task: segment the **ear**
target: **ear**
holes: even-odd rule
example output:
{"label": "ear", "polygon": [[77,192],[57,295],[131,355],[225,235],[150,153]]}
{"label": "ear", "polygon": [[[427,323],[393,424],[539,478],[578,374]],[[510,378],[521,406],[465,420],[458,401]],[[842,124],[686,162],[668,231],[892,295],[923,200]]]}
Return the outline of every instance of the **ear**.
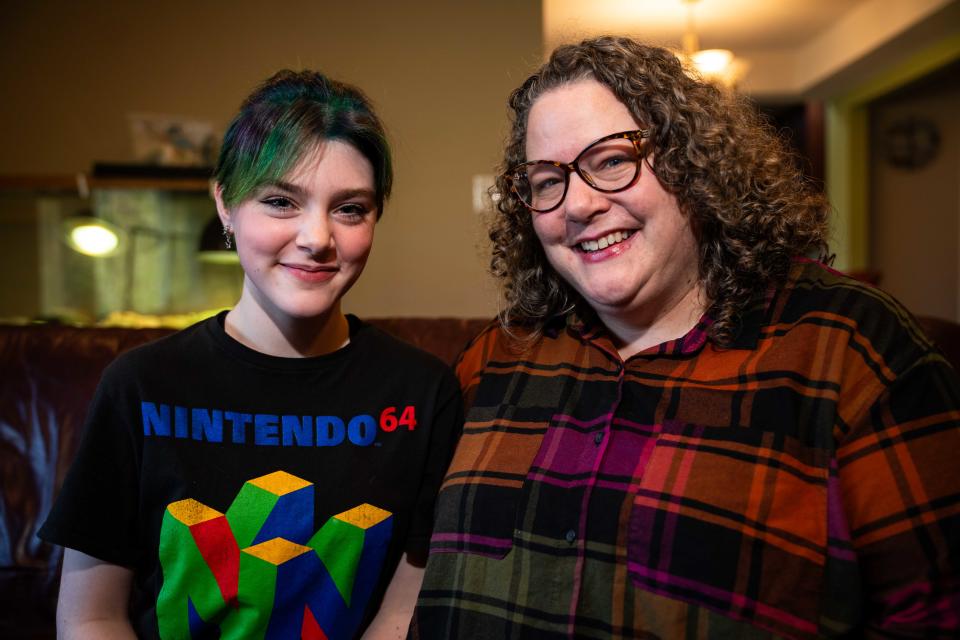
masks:
{"label": "ear", "polygon": [[217,183],[216,182],[214,190],[214,198],[216,205],[218,215],[224,227],[231,225],[230,212],[224,204],[222,194],[223,189],[221,184]]}

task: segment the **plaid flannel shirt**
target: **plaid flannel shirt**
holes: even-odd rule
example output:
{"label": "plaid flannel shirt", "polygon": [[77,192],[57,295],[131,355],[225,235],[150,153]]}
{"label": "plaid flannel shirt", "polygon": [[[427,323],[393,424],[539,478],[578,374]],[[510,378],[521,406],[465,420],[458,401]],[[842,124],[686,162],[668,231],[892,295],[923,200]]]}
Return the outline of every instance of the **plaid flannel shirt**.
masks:
{"label": "plaid flannel shirt", "polygon": [[958,566],[960,527],[960,392],[956,375],[902,307],[888,296],[809,261],[796,261],[785,285],[745,313],[742,330],[731,348],[719,349],[705,337],[706,320],[686,335],[622,361],[603,329],[573,322],[550,329],[534,344],[522,348],[492,325],[461,356],[458,372],[469,408],[464,433],[440,494],[429,562],[411,634],[421,638],[736,638],[924,635],[957,637],[960,632]]}

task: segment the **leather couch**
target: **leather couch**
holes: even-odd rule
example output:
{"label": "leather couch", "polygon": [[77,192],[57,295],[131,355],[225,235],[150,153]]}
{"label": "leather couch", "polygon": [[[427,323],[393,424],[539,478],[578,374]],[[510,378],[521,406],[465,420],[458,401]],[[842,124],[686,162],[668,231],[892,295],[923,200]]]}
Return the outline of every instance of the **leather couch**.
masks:
{"label": "leather couch", "polygon": [[[132,347],[171,333],[173,329],[81,328],[51,324],[20,326],[0,325],[0,638],[55,638],[54,616],[62,549],[40,541],[35,534],[49,510],[76,451],[87,407],[104,367],[120,353]],[[464,345],[488,323],[488,319],[422,318],[383,318],[369,322],[451,363]]]}

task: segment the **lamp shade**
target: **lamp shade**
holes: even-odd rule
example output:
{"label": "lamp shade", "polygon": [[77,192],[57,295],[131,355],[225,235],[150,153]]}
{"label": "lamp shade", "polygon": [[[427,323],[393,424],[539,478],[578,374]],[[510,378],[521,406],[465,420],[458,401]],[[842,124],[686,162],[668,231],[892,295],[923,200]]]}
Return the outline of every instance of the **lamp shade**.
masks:
{"label": "lamp shade", "polygon": [[122,250],[126,240],[126,234],[122,229],[94,215],[93,210],[85,209],[67,217],[62,222],[64,240],[71,249],[85,255],[99,258],[112,256]]}

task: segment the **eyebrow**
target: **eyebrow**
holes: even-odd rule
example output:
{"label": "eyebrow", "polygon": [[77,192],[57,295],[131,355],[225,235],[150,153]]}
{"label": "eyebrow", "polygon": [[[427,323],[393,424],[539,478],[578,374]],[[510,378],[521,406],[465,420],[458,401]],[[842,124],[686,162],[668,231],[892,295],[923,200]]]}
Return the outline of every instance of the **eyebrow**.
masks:
{"label": "eyebrow", "polygon": [[375,201],[376,197],[375,191],[370,189],[356,188],[358,189],[344,189],[334,192],[332,199],[337,201],[358,198],[368,198]]}
{"label": "eyebrow", "polygon": [[[331,200],[338,201],[361,197],[368,198],[372,200],[376,200],[376,194],[374,190],[361,188],[346,188],[334,192],[331,197]],[[288,192],[298,197],[304,197],[306,194],[306,190],[295,184],[281,180],[265,183],[264,188],[274,187]]]}
{"label": "eyebrow", "polygon": [[263,186],[267,188],[278,188],[298,196],[301,196],[305,194],[305,190],[297,185],[281,180],[265,183]]}

